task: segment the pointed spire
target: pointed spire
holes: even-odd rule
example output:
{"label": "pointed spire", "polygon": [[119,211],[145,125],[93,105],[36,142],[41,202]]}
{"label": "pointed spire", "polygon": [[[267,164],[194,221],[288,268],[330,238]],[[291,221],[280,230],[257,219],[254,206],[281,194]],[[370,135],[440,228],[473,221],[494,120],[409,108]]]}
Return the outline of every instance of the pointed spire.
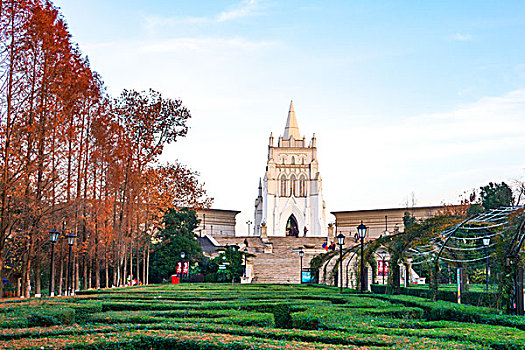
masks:
{"label": "pointed spire", "polygon": [[293,101],[291,101],[286,125],[283,137],[283,140],[288,140],[292,137],[297,140],[301,139],[300,138],[300,134],[299,129],[297,122],[293,105]]}

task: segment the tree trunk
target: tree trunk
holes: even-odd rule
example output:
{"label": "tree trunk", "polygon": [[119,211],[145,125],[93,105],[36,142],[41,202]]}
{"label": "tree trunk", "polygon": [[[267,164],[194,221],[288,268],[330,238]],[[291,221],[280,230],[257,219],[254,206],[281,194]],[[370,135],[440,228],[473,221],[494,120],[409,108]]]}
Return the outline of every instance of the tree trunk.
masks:
{"label": "tree trunk", "polygon": [[147,254],[146,265],[147,263],[146,273],[145,284],[148,285],[149,283],[149,270],[150,266],[149,261],[150,263],[150,247],[148,242],[147,249]]}
{"label": "tree trunk", "polygon": [[129,274],[131,277],[131,283],[133,280],[133,243],[130,244],[129,262],[129,267],[130,271]]}
{"label": "tree trunk", "polygon": [[59,275],[58,294],[59,296],[63,295],[64,269],[64,254],[62,253],[62,249],[60,249],[59,260],[60,260]]}
{"label": "tree trunk", "polygon": [[107,251],[106,251],[104,263],[105,263],[105,287],[108,288],[110,287],[109,276],[109,265],[107,255]]}
{"label": "tree trunk", "polygon": [[142,280],[143,284],[147,284],[146,279],[146,248],[145,246],[143,250],[142,267]]}
{"label": "tree trunk", "polygon": [[[98,239],[97,238],[95,245],[95,287],[97,290],[101,288],[101,282],[100,278],[101,272],[101,267],[99,255]],[[98,236],[98,233],[95,234]]]}
{"label": "tree trunk", "polygon": [[140,256],[139,251],[137,248],[136,257],[136,276],[137,285],[139,284],[140,280],[140,260],[139,262]]}
{"label": "tree trunk", "polygon": [[75,283],[74,284],[75,291],[77,291],[80,289],[79,282],[79,259],[77,258],[73,259],[75,260],[74,269],[75,269],[74,280]]}
{"label": "tree trunk", "polygon": [[36,262],[35,263],[35,295],[41,295],[41,269],[42,265],[40,260]]}
{"label": "tree trunk", "polygon": [[90,290],[92,287],[92,266],[91,259],[87,258],[85,263],[87,264],[87,273],[86,280],[87,278],[86,285],[86,289]]}

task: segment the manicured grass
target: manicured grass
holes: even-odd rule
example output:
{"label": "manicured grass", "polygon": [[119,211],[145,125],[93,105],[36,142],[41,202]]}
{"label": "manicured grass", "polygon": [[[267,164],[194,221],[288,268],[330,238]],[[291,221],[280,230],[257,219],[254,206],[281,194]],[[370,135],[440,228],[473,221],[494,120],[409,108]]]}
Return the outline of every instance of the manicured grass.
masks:
{"label": "manicured grass", "polygon": [[336,288],[301,285],[250,285],[187,284],[183,285],[159,285],[83,292],[78,296],[0,302],[0,349],[7,349],[208,349],[525,349],[525,322],[521,318],[500,315],[493,309],[458,305],[442,301],[434,303],[418,297],[347,293],[341,295]]}

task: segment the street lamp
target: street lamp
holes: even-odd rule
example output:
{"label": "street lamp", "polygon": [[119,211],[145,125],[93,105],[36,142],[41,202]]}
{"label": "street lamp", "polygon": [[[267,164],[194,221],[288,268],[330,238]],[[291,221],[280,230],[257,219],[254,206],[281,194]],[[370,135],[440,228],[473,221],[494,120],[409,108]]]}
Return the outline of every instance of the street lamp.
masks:
{"label": "street lamp", "polygon": [[359,237],[361,240],[361,258],[360,275],[361,279],[360,286],[361,292],[365,292],[365,286],[364,265],[364,260],[363,262],[364,256],[364,239],[366,235],[367,227],[367,226],[363,224],[362,220],[361,223],[357,228],[358,233]]}
{"label": "street lamp", "polygon": [[300,261],[300,284],[302,284],[302,273],[303,261],[304,251],[302,249],[299,251]]}
{"label": "street lamp", "polygon": [[489,259],[488,248],[490,244],[490,237],[486,238],[483,238],[483,243],[486,248],[487,257],[486,262],[486,289],[488,293],[489,287]]}
{"label": "street lamp", "polygon": [[183,251],[182,250],[180,254],[181,258],[181,274],[179,283],[181,283],[183,282],[184,272],[184,264],[185,252]]}
{"label": "street lamp", "polygon": [[74,245],[76,237],[77,237],[74,233],[70,233],[67,236],[66,235],[69,247],[68,262],[68,280],[67,289],[68,295],[75,295],[72,292],[73,283],[72,282],[72,264],[71,260],[72,250],[72,246]]}
{"label": "street lamp", "polygon": [[340,267],[339,265],[340,271],[340,291],[342,294],[343,290],[343,258],[342,253],[345,237],[341,232],[337,237],[338,244],[340,247]]}
{"label": "street lamp", "polygon": [[249,237],[250,234],[250,226],[252,223],[249,219],[246,223],[248,227],[248,231],[247,233]]}
{"label": "street lamp", "polygon": [[[223,254],[222,259],[224,267],[226,266],[226,256],[224,255]],[[221,282],[225,283],[226,282],[225,279],[225,267],[223,270],[223,281]]]}
{"label": "street lamp", "polygon": [[59,231],[55,228],[49,231],[50,237],[51,247],[51,251],[50,272],[50,279],[49,283],[50,297],[54,297],[54,285],[55,281],[54,270],[54,249],[59,235]]}
{"label": "street lamp", "polygon": [[246,248],[243,250],[244,254],[244,277],[246,280],[247,274],[246,276],[247,270],[247,259],[248,249]]}
{"label": "street lamp", "polygon": [[385,283],[385,265],[386,251],[382,250],[384,251],[380,251],[379,253],[382,259],[382,266],[383,286]]}

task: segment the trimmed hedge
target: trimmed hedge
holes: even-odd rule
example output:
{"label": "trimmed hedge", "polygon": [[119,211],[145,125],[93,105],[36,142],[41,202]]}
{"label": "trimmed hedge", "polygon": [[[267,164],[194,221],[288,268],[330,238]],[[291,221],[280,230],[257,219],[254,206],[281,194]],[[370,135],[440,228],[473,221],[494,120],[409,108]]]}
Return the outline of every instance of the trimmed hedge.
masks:
{"label": "trimmed hedge", "polygon": [[[470,291],[468,292],[463,292],[461,296],[461,303],[476,306],[493,307],[492,308],[496,307],[496,295],[492,291],[491,293],[475,291]],[[407,288],[403,287],[400,287],[400,293],[404,295],[410,295],[425,298],[431,298],[431,292],[428,287],[418,287],[412,286]],[[436,299],[444,301],[457,302],[457,292],[449,290],[437,290]],[[372,284],[371,287],[372,292],[379,294],[386,294],[386,285]]]}

